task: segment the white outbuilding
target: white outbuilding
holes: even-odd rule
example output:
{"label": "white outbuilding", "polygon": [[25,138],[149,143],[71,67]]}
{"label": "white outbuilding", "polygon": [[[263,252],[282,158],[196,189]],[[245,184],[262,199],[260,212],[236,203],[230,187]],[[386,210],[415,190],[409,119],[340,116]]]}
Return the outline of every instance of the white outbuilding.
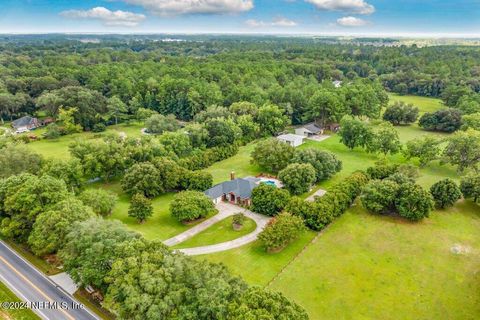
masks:
{"label": "white outbuilding", "polygon": [[301,135],[293,134],[282,134],[284,135],[277,136],[277,139],[292,146],[293,147],[297,147],[303,144],[306,137]]}

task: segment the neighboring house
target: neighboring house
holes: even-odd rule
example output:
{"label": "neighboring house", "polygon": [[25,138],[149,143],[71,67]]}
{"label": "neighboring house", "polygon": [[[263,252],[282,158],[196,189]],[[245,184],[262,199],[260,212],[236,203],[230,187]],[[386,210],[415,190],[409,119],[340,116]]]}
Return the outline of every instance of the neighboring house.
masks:
{"label": "neighboring house", "polygon": [[254,177],[240,178],[235,179],[233,172],[230,180],[216,185],[204,192],[215,204],[217,204],[223,201],[229,202],[235,204],[248,206],[251,205],[251,199],[252,191],[258,186],[261,179],[255,178]]}
{"label": "neighboring house", "polygon": [[331,132],[335,132],[335,133],[339,131],[340,129],[340,124],[336,123],[331,123],[327,125],[326,124],[325,129]]}
{"label": "neighboring house", "polygon": [[13,121],[12,123],[12,127],[17,131],[15,132],[24,132],[37,128],[41,126],[41,124],[37,118],[34,118],[29,116],[25,116],[23,117]]}
{"label": "neighboring house", "polygon": [[306,137],[302,135],[292,134],[285,134],[275,137],[279,140],[292,146],[295,147],[299,146],[303,144]]}
{"label": "neighboring house", "polygon": [[307,137],[311,137],[316,135],[320,135],[323,134],[324,130],[318,125],[314,123],[310,123],[299,128],[295,129],[295,134],[298,135]]}
{"label": "neighboring house", "polygon": [[337,80],[332,82],[335,88],[340,88],[342,85],[342,81],[339,81]]}

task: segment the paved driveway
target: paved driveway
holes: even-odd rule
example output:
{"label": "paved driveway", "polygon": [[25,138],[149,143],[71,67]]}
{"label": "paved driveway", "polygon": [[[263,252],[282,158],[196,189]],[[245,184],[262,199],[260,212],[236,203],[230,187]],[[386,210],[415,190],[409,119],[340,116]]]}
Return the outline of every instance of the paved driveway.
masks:
{"label": "paved driveway", "polygon": [[182,233],[163,242],[168,246],[173,246],[187,240],[188,239],[205,230],[209,227],[222,220],[237,213],[242,213],[247,217],[253,219],[256,223],[257,227],[253,232],[237,239],[213,245],[191,248],[182,249],[176,250],[187,255],[197,255],[206,254],[228,250],[242,246],[254,241],[257,239],[258,235],[265,227],[268,222],[271,218],[269,217],[254,213],[241,207],[223,202],[216,205],[219,213],[213,217]]}

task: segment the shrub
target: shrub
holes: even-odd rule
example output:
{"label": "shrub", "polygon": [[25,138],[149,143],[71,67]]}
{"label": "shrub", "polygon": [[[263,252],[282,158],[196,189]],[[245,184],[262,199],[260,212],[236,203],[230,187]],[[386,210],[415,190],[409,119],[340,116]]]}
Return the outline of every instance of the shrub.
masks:
{"label": "shrub", "polygon": [[398,171],[399,166],[396,164],[389,164],[382,162],[377,162],[374,167],[369,167],[367,170],[367,174],[369,175],[370,179],[384,179],[395,173],[399,172]]}
{"label": "shrub", "polygon": [[258,143],[255,148],[251,155],[253,163],[257,164],[269,172],[275,173],[285,168],[290,162],[293,157],[295,150],[293,147],[275,138],[271,138],[266,140],[265,140]]}
{"label": "shrub", "polygon": [[419,126],[427,130],[432,131],[449,132],[453,132],[457,130],[461,127],[462,123],[461,111],[454,109],[445,109],[443,110],[439,110],[433,113],[426,113],[420,118],[419,122]]}
{"label": "shrub", "polygon": [[311,164],[315,170],[316,176],[316,183],[330,178],[342,169],[342,163],[333,153],[326,151],[311,148],[305,149],[296,149],[293,158],[291,161],[292,163]]}
{"label": "shrub", "polygon": [[394,104],[387,108],[383,116],[383,119],[395,125],[402,125],[414,123],[418,117],[419,109],[412,104],[408,104],[404,102],[397,101]]}
{"label": "shrub", "polygon": [[480,113],[475,113],[468,115],[464,115],[462,118],[462,122],[463,124],[461,128],[463,130],[473,129],[479,131],[480,131]]}
{"label": "shrub", "polygon": [[159,172],[153,163],[146,162],[144,163],[139,163],[134,165],[127,170],[121,182],[122,188],[127,194],[133,195],[139,193],[141,193],[148,197],[154,197],[160,195],[163,191]]}
{"label": "shrub", "polygon": [[98,123],[93,126],[92,131],[97,133],[106,131],[106,125],[102,123]]}
{"label": "shrub", "polygon": [[402,217],[413,221],[417,221],[429,216],[430,212],[433,208],[434,203],[431,195],[420,186],[414,183],[406,176],[400,174],[396,174],[384,180],[376,180],[369,183],[362,192],[361,200],[364,208],[371,212],[382,214],[391,213],[395,212]]}
{"label": "shrub", "polygon": [[55,139],[59,138],[62,134],[62,132],[58,125],[54,123],[50,123],[46,128],[46,132],[45,130],[44,137],[47,139]]}
{"label": "shrub", "polygon": [[106,190],[98,189],[90,189],[85,191],[80,194],[79,199],[86,205],[92,208],[95,213],[101,215],[105,216],[110,214],[115,206],[118,199],[117,195],[114,193]]}
{"label": "shrub", "polygon": [[246,218],[244,214],[242,213],[238,213],[234,215],[233,216],[232,222],[233,228],[237,230],[241,228],[245,222]]}
{"label": "shrub", "polygon": [[350,149],[352,150],[356,147],[360,147],[365,148],[369,144],[373,134],[371,127],[368,126],[366,122],[353,118],[349,116],[345,116],[341,121],[340,125],[341,127],[339,134],[342,143]]}
{"label": "shrub", "polygon": [[373,213],[382,214],[390,212],[394,210],[394,205],[399,188],[399,186],[396,182],[388,180],[372,180],[365,188],[361,196],[361,201],[364,208]]}
{"label": "shrub", "polygon": [[145,126],[148,133],[156,134],[160,134],[164,132],[171,131],[175,131],[180,128],[179,124],[174,115],[169,115],[165,116],[160,114],[153,114],[145,120]]}
{"label": "shrub", "polygon": [[41,256],[48,254],[55,253],[65,245],[65,240],[66,236],[70,231],[74,223],[78,221],[83,221],[95,216],[90,207],[86,206],[79,200],[72,198],[68,198],[53,206],[51,210],[45,211],[39,214],[34,224],[28,239],[28,243],[35,254]]}
{"label": "shrub", "polygon": [[212,187],[213,183],[213,177],[211,173],[203,171],[193,171],[187,173],[184,180],[182,182],[182,187],[185,189],[190,190],[203,191],[207,190]]}
{"label": "shrub", "polygon": [[315,182],[316,178],[316,174],[315,170],[311,164],[302,164],[294,163],[296,164],[291,164],[281,171],[279,173],[278,177],[283,183],[285,188],[290,191],[291,194],[297,195],[302,194],[309,191],[311,186]]}
{"label": "shrub", "polygon": [[435,202],[436,207],[441,208],[445,208],[454,205],[462,196],[460,189],[455,182],[449,179],[445,179],[438,182],[431,186],[430,191],[431,195],[432,195]]}
{"label": "shrub", "polygon": [[152,202],[142,194],[139,193],[134,195],[131,200],[131,203],[128,211],[128,215],[137,219],[139,223],[143,223],[148,217],[152,216],[153,212]]}
{"label": "shrub", "polygon": [[315,200],[315,202],[308,202],[295,197],[292,198],[286,208],[286,210],[296,216],[302,217],[309,228],[316,231],[323,229],[337,217],[344,213],[351,205],[360,194],[363,187],[367,184],[369,179],[367,175],[361,172],[357,172],[333,186],[329,190],[324,196]]}
{"label": "shrub", "polygon": [[269,222],[258,238],[265,247],[268,252],[278,252],[285,248],[290,243],[299,237],[302,231],[303,232],[305,228],[303,220],[300,217],[294,216],[288,213],[283,213],[269,221]]}
{"label": "shrub", "polygon": [[274,216],[280,213],[287,205],[289,201],[290,196],[287,190],[279,189],[274,186],[269,185],[265,184],[262,184],[256,188],[252,192],[251,200],[252,202],[252,210],[257,213],[264,214],[270,216]]}
{"label": "shrub", "polygon": [[460,188],[463,195],[465,199],[473,199],[474,203],[479,203],[480,201],[480,174],[469,174],[461,180]]}
{"label": "shrub", "polygon": [[425,137],[415,139],[407,142],[406,147],[403,151],[404,156],[408,159],[415,158],[419,158],[420,166],[422,167],[426,166],[428,163],[439,158],[440,152],[440,145],[442,141],[433,137],[427,136],[423,136]]}
{"label": "shrub", "polygon": [[239,297],[238,301],[236,301],[229,306],[229,313],[226,320],[267,319],[280,319],[284,320],[288,319],[303,320],[307,320],[309,319],[308,315],[302,307],[290,301],[278,292],[274,292],[258,287],[252,287],[247,290]]}
{"label": "shrub", "polygon": [[207,149],[203,151],[196,150],[190,155],[188,157],[182,158],[178,161],[178,164],[183,167],[190,170],[200,170],[206,168],[210,166],[214,163],[231,157],[237,153],[239,148],[237,143],[228,146],[216,147]]}
{"label": "shrub", "polygon": [[170,211],[171,215],[181,222],[186,222],[194,220],[205,217],[212,213],[216,211],[213,203],[206,195],[201,192],[195,191],[184,191],[175,195],[173,200],[170,205]]}
{"label": "shrub", "polygon": [[416,184],[407,183],[400,186],[399,193],[395,203],[396,209],[399,215],[403,217],[412,221],[418,221],[429,216],[430,211],[434,208],[434,202],[432,197],[429,192],[425,190],[420,186]]}

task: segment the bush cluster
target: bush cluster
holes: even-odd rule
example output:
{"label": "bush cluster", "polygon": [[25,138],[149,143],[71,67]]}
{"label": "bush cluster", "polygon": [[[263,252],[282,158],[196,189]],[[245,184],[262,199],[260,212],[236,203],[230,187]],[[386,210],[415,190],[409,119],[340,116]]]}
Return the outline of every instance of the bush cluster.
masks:
{"label": "bush cluster", "polygon": [[333,186],[323,197],[317,199],[313,202],[308,202],[296,197],[292,198],[285,210],[304,219],[306,225],[313,230],[322,230],[337,217],[341,215],[351,206],[354,201],[360,194],[364,186],[368,183],[369,179],[365,173],[361,172],[357,172]]}
{"label": "bush cluster", "polygon": [[268,252],[279,252],[290,243],[299,237],[300,234],[305,230],[305,226],[301,217],[293,216],[289,213],[283,213],[270,220],[266,227],[259,236],[259,239],[265,247]]}
{"label": "bush cluster", "polygon": [[239,148],[238,144],[234,144],[227,146],[223,146],[210,148],[205,150],[200,150],[193,152],[190,156],[183,158],[178,161],[178,164],[183,167],[190,170],[200,170],[206,168],[210,166],[216,162],[229,158],[233,156],[237,153]]}
{"label": "bush cluster", "polygon": [[434,206],[434,202],[431,194],[419,185],[414,183],[411,178],[400,173],[396,173],[383,180],[373,180],[366,185],[361,196],[361,201],[364,208],[371,212],[379,214],[386,214],[395,213],[402,217],[412,221],[417,221],[421,220],[429,215]]}
{"label": "bush cluster", "polygon": [[206,172],[192,171],[180,166],[174,161],[168,158],[157,158],[150,162],[146,162],[135,164],[127,170],[122,180],[122,187],[125,192],[131,195],[140,193],[148,197],[154,197],[167,192],[177,190],[193,190],[204,191],[211,187],[213,182],[213,178],[211,174]]}

